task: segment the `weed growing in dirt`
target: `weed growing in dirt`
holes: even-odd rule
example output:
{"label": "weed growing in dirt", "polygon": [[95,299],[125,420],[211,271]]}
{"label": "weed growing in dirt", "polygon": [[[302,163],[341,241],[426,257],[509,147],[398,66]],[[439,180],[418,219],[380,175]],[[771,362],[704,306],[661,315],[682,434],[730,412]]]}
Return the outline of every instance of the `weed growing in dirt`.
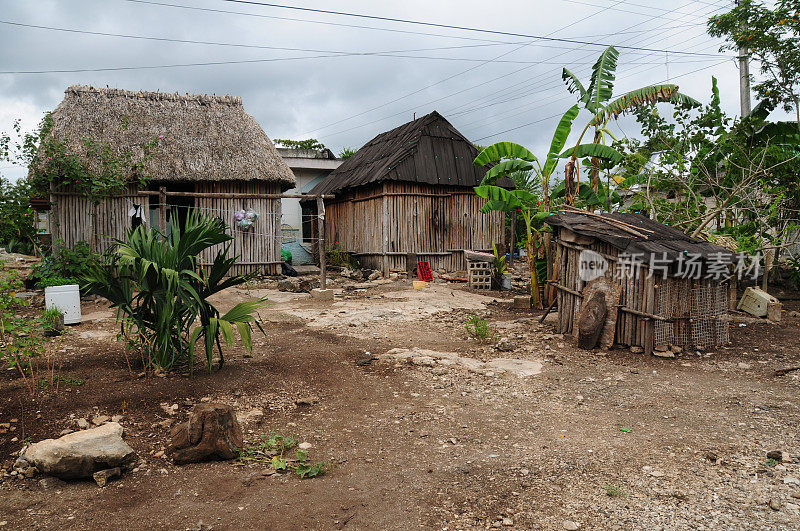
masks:
{"label": "weed growing in dirt", "polygon": [[270,435],[261,436],[258,442],[240,450],[239,460],[270,463],[276,472],[294,471],[301,478],[311,478],[321,476],[333,467],[324,461],[311,464],[307,462],[308,452],[302,449],[296,448],[294,458],[290,457],[288,453],[299,445],[297,439],[291,435],[282,435],[276,432]]}
{"label": "weed growing in dirt", "polygon": [[39,388],[43,389],[47,389],[53,386],[58,383],[63,384],[64,387],[76,387],[84,385],[85,380],[77,378],[66,377],[59,375],[54,378],[53,382],[46,378],[39,378]]}
{"label": "weed growing in dirt", "polygon": [[768,458],[765,464],[769,467],[775,467],[778,463],[779,465],[779,461],[770,458],[769,460]]}
{"label": "weed growing in dirt", "polygon": [[608,484],[604,486],[607,496],[612,497],[625,497],[626,495],[625,491],[618,485]]}
{"label": "weed growing in dirt", "polygon": [[492,334],[487,320],[474,315],[468,315],[465,323],[465,327],[469,335],[483,341],[492,337]]}

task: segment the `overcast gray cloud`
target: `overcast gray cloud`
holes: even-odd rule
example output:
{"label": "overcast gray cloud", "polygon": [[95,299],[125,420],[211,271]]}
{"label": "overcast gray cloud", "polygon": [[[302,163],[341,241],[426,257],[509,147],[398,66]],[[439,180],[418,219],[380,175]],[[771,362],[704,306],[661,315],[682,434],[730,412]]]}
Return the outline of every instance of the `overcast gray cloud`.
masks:
{"label": "overcast gray cloud", "polygon": [[[211,0],[153,0],[153,4],[122,0],[0,0],[0,21],[75,30],[243,45],[251,47],[184,43],[85,34],[0,24],[0,71],[68,70],[151,66],[230,61],[270,61],[235,64],[89,72],[30,74],[0,74],[0,131],[18,117],[31,126],[61,101],[66,86],[80,84],[140,90],[241,95],[245,106],[271,138],[315,137],[336,151],[345,146],[358,147],[378,133],[436,109],[474,142],[513,140],[540,152],[545,150],[557,118],[574,100],[559,78],[562,65],[586,79],[600,47],[412,25]],[[634,47],[716,54],[720,43],[704,34],[708,15],[728,10],[732,1],[570,0],[442,1],[284,0],[292,5],[491,29],[530,35],[544,35]],[[647,84],[671,81],[679,84],[683,92],[707,102],[712,74],[719,78],[723,105],[732,114],[738,110],[738,69],[730,58],[621,49],[616,94]],[[636,133],[630,121],[618,124],[624,134]],[[368,53],[382,52],[386,55],[339,55],[335,52]],[[19,176],[22,170],[0,169],[4,175]],[[155,4],[183,5],[210,10],[188,9]],[[313,51],[277,50],[263,47],[293,48]]]}

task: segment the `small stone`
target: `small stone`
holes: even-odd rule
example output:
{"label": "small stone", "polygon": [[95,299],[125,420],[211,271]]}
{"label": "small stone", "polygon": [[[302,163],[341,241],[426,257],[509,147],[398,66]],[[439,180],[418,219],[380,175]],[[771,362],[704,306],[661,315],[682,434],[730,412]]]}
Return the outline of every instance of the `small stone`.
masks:
{"label": "small stone", "polygon": [[788,477],[788,476],[783,479],[783,483],[785,484],[789,484],[800,485],[800,479],[793,477]]}
{"label": "small stone", "polygon": [[79,429],[86,429],[89,427],[89,423],[87,419],[83,418],[79,418],[78,420],[77,418],[76,425],[77,425]]}
{"label": "small stone", "polygon": [[113,422],[120,423],[123,419],[124,418],[123,415],[115,415],[111,417],[111,421]]}
{"label": "small stone", "polygon": [[513,351],[517,347],[507,338],[501,338],[495,347],[498,351],[504,352],[508,352]]}
{"label": "small stone", "polygon": [[769,501],[769,507],[773,510],[778,511],[782,508],[782,503],[780,499],[778,498],[771,498]]}
{"label": "small stone", "polygon": [[751,364],[742,362],[740,362],[737,364],[737,368],[743,370],[747,370],[751,369]]}
{"label": "small stone", "polygon": [[298,446],[299,449],[304,450],[308,450],[308,449],[312,448],[313,445],[311,443],[307,442],[303,442],[298,445]]}
{"label": "small stone", "polygon": [[514,524],[513,519],[506,517],[502,519],[502,525],[505,526],[513,526]]}
{"label": "small stone", "polygon": [[47,476],[41,479],[40,479],[38,483],[43,490],[56,490],[64,487],[68,484],[58,478],[50,476]]}
{"label": "small stone", "polygon": [[93,416],[92,422],[94,425],[99,426],[109,421],[110,419],[108,416],[104,415],[98,415],[94,417]]}
{"label": "small stone", "polygon": [[662,471],[658,470],[654,470],[650,472],[650,476],[655,477],[664,477],[665,473]]}
{"label": "small stone", "polygon": [[298,406],[305,407],[312,406],[318,403],[319,399],[314,396],[307,396],[309,397],[304,397],[296,400],[295,403]]}
{"label": "small stone", "polygon": [[31,466],[26,469],[23,473],[24,477],[29,478],[33,478],[38,472],[39,471],[35,467]]}
{"label": "small stone", "polygon": [[773,451],[768,451],[766,455],[767,459],[773,460],[775,461],[782,462],[782,451],[778,450],[771,450]]}
{"label": "small stone", "polygon": [[114,467],[114,468],[102,470],[94,473],[93,478],[99,487],[104,487],[110,480],[120,476],[121,474],[121,469],[118,467]]}
{"label": "small stone", "polygon": [[68,428],[66,429],[65,429],[60,432],[59,431],[59,436],[62,436],[67,435],[74,432],[75,431],[69,428]]}
{"label": "small stone", "polygon": [[564,530],[571,531],[576,531],[580,528],[579,524],[573,521],[569,520],[566,520],[562,522],[562,527]]}
{"label": "small stone", "polygon": [[631,346],[630,348],[630,352],[635,354],[639,354],[644,352],[644,351],[643,347],[637,346]]}
{"label": "small stone", "polygon": [[673,352],[669,351],[654,351],[653,354],[654,356],[662,358],[675,358],[675,354]]}

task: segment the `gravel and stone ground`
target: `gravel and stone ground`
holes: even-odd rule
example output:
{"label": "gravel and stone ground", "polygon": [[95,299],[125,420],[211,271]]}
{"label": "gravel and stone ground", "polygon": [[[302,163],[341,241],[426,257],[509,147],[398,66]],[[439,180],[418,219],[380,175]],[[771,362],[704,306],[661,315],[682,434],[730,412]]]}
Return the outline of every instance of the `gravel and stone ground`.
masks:
{"label": "gravel and stone ground", "polygon": [[[258,337],[253,355],[237,349],[219,372],[137,378],[137,360],[127,359],[115,336],[113,313],[96,301],[83,310],[91,317],[63,339],[60,392],[28,397],[21,381],[10,372],[0,377],[0,525],[3,529],[58,528],[93,529],[343,529],[796,529],[800,527],[799,371],[776,377],[774,370],[799,364],[800,321],[788,315],[779,326],[751,320],[731,323],[732,345],[714,351],[684,353],[669,360],[621,350],[580,351],[573,340],[554,333],[552,319],[539,324],[540,311],[512,310],[504,293],[477,294],[454,284],[438,284],[416,292],[406,282],[376,282],[338,286],[334,304],[260,287],[249,291],[232,290],[219,299],[222,307],[253,296],[267,296],[273,302],[261,312],[267,336]],[[262,463],[217,462],[175,467],[163,455],[171,425],[185,419],[192,406],[211,400],[236,406],[248,444],[271,432],[292,433],[308,445],[310,458],[335,464],[325,476],[306,480],[273,471]],[[14,455],[28,438],[36,441],[113,418],[125,428],[127,442],[141,457],[135,470],[101,488],[89,481],[65,483],[12,474]],[[491,336],[482,341],[469,337],[464,322],[474,314],[489,321]],[[781,450],[781,460],[766,458],[774,450]]]}

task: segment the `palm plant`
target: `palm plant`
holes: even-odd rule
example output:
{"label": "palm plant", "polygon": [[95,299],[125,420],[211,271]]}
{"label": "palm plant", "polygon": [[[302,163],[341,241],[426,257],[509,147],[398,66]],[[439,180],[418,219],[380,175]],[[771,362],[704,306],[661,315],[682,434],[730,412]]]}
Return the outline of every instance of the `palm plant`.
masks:
{"label": "palm plant", "polygon": [[198,256],[208,248],[229,242],[232,238],[219,221],[191,212],[182,230],[177,223],[168,235],[141,226],[128,233],[127,241],[116,240],[116,246],[108,251],[102,263],[92,266],[84,276],[83,283],[86,290],[109,300],[116,310],[121,332],[129,346],[141,352],[147,369],[157,366],[167,370],[179,362],[188,362],[191,373],[194,366],[195,345],[202,337],[205,348],[207,367],[211,371],[215,344],[218,350],[220,368],[224,362],[220,336],[230,349],[235,343],[233,328],[237,328],[244,347],[252,351],[251,330],[254,322],[261,328],[254,315],[265,301],[257,300],[240,303],[223,315],[207,298],[230,287],[245,283],[251,276],[226,276],[237,259],[228,256],[229,244],[220,248],[207,271],[198,264]]}
{"label": "palm plant", "polygon": [[[619,52],[613,46],[609,46],[600,56],[592,68],[592,73],[587,87],[567,68],[563,68],[562,77],[570,92],[579,94],[579,105],[594,115],[584,128],[574,148],[562,154],[562,157],[571,157],[566,166],[566,202],[571,205],[577,191],[576,183],[579,172],[578,158],[583,157],[591,157],[590,186],[596,194],[600,187],[600,159],[606,159],[616,163],[622,161],[622,155],[614,149],[605,145],[606,136],[615,137],[607,128],[609,120],[635,108],[660,102],[690,102],[700,104],[694,100],[678,92],[678,86],[673,84],[662,84],[646,86],[630,92],[611,102]],[[590,127],[594,128],[594,141],[590,144],[580,144]]]}

